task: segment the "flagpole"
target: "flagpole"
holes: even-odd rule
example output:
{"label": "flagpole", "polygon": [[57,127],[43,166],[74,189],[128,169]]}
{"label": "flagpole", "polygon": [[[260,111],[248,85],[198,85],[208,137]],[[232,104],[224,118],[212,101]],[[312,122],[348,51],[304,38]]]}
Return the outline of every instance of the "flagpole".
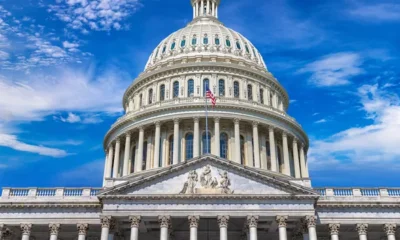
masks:
{"label": "flagpole", "polygon": [[206,116],[206,152],[207,150],[206,154],[208,154],[209,149],[208,134],[208,104],[207,91],[208,91],[206,88],[205,96],[205,100]]}

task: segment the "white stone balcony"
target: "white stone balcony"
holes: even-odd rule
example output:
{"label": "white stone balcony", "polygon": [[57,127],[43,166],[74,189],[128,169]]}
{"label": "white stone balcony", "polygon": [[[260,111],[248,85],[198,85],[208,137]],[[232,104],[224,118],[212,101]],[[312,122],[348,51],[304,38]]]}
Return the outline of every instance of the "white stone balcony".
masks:
{"label": "white stone balcony", "polygon": [[367,201],[381,201],[400,202],[400,188],[314,188],[315,191],[319,192],[321,196],[319,201],[354,201],[360,202]]}
{"label": "white stone balcony", "polygon": [[0,198],[0,202],[18,201],[33,200],[33,201],[38,200],[50,199],[61,200],[65,200],[86,199],[84,200],[93,199],[97,199],[96,195],[102,188],[2,188],[2,194]]}

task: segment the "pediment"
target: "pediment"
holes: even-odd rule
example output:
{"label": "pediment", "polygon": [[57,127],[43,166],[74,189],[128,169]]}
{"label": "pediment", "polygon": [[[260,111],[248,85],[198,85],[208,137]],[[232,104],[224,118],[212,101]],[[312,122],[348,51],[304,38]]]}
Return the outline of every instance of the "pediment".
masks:
{"label": "pediment", "polygon": [[319,196],[313,190],[290,182],[288,178],[278,176],[264,171],[264,172],[251,168],[245,167],[230,161],[223,160],[213,156],[206,156],[166,168],[147,176],[133,178],[122,184],[103,191],[99,194],[100,198],[116,196],[124,197],[163,196],[173,196],[177,197],[192,196],[264,196],[273,197],[308,196],[312,197]]}

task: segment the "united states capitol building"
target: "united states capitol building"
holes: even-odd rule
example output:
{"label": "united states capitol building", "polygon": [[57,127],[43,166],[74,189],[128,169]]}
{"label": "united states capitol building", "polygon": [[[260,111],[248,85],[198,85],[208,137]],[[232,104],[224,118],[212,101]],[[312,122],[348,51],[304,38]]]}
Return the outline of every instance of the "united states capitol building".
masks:
{"label": "united states capitol building", "polygon": [[[144,70],[127,89],[123,97],[124,115],[113,124],[104,139],[105,160],[103,188],[3,188],[0,200],[0,238],[7,240],[85,240],[237,240],[338,239],[351,240],[384,239],[395,240],[396,224],[400,222],[400,188],[313,188],[308,169],[307,157],[309,139],[299,123],[287,114],[289,99],[287,92],[268,70],[260,53],[252,43],[239,33],[224,26],[218,19],[219,0],[192,0],[193,19],[188,25],[165,38],[153,51]],[[207,87],[214,93],[217,102],[215,108],[209,108],[206,128],[205,91]]]}

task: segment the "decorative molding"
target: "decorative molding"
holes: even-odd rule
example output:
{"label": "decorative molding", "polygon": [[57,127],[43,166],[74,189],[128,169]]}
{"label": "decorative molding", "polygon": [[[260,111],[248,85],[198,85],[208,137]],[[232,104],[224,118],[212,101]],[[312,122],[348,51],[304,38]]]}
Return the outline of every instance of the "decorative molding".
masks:
{"label": "decorative molding", "polygon": [[85,237],[89,228],[89,225],[87,224],[77,224],[78,235],[85,235]]}
{"label": "decorative molding", "polygon": [[188,216],[188,219],[190,228],[198,228],[200,217],[198,216]]}
{"label": "decorative molding", "polygon": [[308,228],[313,227],[317,226],[316,225],[316,223],[317,217],[315,216],[307,216],[305,217],[306,223]]}
{"label": "decorative molding", "polygon": [[58,235],[60,228],[60,224],[49,224],[49,231],[50,235]]}
{"label": "decorative molding", "polygon": [[340,224],[336,223],[332,223],[334,224],[329,224],[328,227],[331,235],[338,235],[339,233],[340,228]]}
{"label": "decorative molding", "polygon": [[359,235],[366,235],[368,230],[368,224],[357,224],[356,227],[356,229]]}
{"label": "decorative molding", "polygon": [[397,228],[396,224],[384,224],[383,229],[387,236],[391,235],[395,235],[396,231],[396,226]]}
{"label": "decorative molding", "polygon": [[257,216],[247,216],[247,224],[249,228],[257,228],[258,222],[259,217]]}
{"label": "decorative molding", "polygon": [[20,225],[21,233],[24,235],[30,235],[31,233],[32,224],[22,224]]}
{"label": "decorative molding", "polygon": [[171,217],[169,216],[159,216],[158,218],[160,225],[161,228],[169,228],[171,224]]}
{"label": "decorative molding", "polygon": [[115,220],[110,216],[102,216],[100,220],[101,220],[101,224],[102,228],[107,228],[111,229],[113,226],[114,224],[115,226]]}
{"label": "decorative molding", "polygon": [[16,202],[12,202],[12,204],[8,203],[0,203],[0,208],[18,209],[31,208],[38,208],[36,209],[43,208],[88,208],[101,209],[102,206],[101,206],[100,202],[96,203],[89,204],[81,203],[63,203],[57,202],[56,198],[53,202],[49,201],[45,203],[30,203]]}
{"label": "decorative molding", "polygon": [[279,228],[282,227],[286,228],[287,226],[287,222],[288,216],[277,216],[276,219]]}
{"label": "decorative molding", "polygon": [[131,223],[131,228],[138,228],[140,224],[141,220],[141,216],[130,216],[129,219]]}
{"label": "decorative molding", "polygon": [[223,216],[218,216],[217,218],[218,224],[220,228],[228,228],[229,218],[229,216],[225,216],[227,215]]}

